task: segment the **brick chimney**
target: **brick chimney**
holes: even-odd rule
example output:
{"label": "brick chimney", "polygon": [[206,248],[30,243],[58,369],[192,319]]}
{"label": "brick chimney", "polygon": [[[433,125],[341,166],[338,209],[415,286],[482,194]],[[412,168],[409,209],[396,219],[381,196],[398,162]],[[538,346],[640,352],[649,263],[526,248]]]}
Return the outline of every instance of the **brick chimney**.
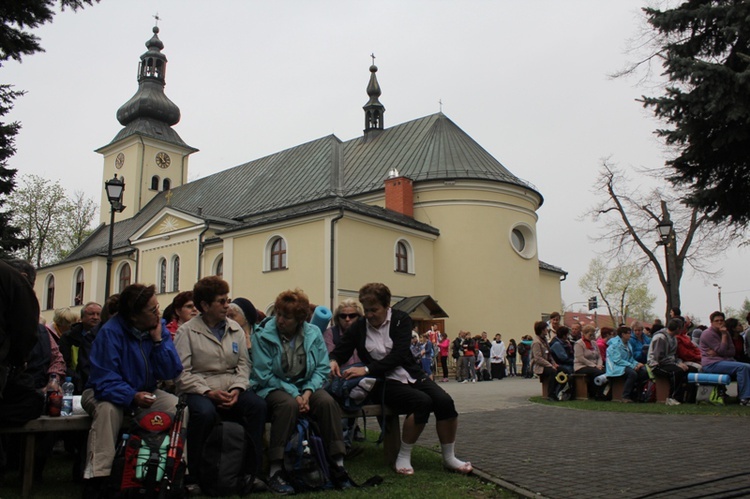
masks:
{"label": "brick chimney", "polygon": [[397,171],[392,170],[385,182],[385,205],[386,209],[400,213],[413,218],[414,214],[413,207],[413,189],[412,180],[406,177],[399,176]]}

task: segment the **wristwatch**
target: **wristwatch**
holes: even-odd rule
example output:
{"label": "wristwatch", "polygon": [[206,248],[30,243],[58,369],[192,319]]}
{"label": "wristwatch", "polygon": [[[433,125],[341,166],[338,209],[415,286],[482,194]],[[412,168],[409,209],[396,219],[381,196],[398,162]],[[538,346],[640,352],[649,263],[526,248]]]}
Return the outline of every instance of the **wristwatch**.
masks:
{"label": "wristwatch", "polygon": [[365,373],[366,375],[370,373],[368,372],[370,372],[368,367],[366,366],[363,368],[365,369]]}

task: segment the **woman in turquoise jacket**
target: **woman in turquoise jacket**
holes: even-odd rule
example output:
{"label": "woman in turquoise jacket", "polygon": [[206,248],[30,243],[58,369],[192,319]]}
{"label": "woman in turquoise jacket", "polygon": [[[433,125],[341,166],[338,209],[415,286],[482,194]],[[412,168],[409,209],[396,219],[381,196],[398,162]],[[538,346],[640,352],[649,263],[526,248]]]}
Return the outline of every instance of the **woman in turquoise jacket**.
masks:
{"label": "woman in turquoise jacket", "polygon": [[617,329],[617,334],[608,340],[607,344],[606,359],[606,374],[608,378],[626,377],[621,402],[630,403],[637,399],[637,395],[648,378],[647,370],[643,363],[638,362],[635,358],[631,349],[629,342],[632,332],[627,326],[622,326]]}
{"label": "woman in turquoise jacket", "polygon": [[342,415],[338,404],[323,387],[330,374],[328,351],[319,328],[306,322],[310,308],[309,300],[303,291],[298,289],[283,292],[276,299],[274,316],[257,329],[252,338],[253,367],[250,381],[257,394],[266,399],[268,416],[271,422],[269,454],[269,487],[275,492],[281,494],[295,493],[282,469],[285,446],[295,428],[298,416],[307,415],[316,421],[333,466],[331,472],[334,485],[340,488],[350,488],[352,483],[343,467],[343,458],[346,451],[341,424]]}

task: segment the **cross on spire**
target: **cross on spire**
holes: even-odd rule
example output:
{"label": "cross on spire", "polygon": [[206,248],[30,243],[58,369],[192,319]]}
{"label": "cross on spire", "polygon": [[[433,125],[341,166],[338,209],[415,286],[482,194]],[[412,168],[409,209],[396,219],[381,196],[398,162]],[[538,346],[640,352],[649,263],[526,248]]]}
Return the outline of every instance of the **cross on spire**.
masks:
{"label": "cross on spire", "polygon": [[152,16],[155,20],[155,25],[158,26],[158,23],[161,19],[158,14],[158,12],[153,16]]}
{"label": "cross on spire", "polygon": [[442,108],[443,102],[442,104],[442,99],[439,99],[438,104],[439,102],[439,109],[442,114]]}
{"label": "cross on spire", "polygon": [[376,58],[374,54],[374,53],[375,52],[371,53],[372,63],[374,66],[375,62],[375,58]]}

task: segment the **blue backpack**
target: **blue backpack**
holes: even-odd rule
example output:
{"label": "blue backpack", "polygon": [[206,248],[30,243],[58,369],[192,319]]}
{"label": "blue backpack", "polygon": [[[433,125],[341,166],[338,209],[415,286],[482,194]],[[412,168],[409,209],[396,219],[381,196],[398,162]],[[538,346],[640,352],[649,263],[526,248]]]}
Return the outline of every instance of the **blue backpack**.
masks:
{"label": "blue backpack", "polygon": [[299,417],[295,429],[285,447],[284,462],[284,467],[289,483],[297,493],[322,490],[333,489],[328,460],[323,441],[314,423],[305,417]]}

